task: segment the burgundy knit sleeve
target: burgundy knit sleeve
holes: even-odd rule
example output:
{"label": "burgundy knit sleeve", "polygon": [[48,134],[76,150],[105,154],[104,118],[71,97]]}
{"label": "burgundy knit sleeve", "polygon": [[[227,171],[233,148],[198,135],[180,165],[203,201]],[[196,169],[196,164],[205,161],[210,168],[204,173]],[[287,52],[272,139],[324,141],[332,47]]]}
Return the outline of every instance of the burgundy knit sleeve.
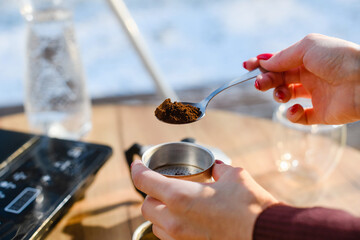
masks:
{"label": "burgundy knit sleeve", "polygon": [[309,208],[297,208],[280,204],[278,205],[274,205],[264,210],[259,216],[256,221],[253,234],[253,240],[360,240],[360,218],[341,210],[331,209],[319,207]]}

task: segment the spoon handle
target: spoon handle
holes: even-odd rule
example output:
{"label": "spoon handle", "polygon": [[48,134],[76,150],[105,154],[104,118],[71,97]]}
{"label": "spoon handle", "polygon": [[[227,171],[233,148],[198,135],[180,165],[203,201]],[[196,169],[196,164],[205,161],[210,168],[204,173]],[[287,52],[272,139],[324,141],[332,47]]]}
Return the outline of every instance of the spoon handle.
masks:
{"label": "spoon handle", "polygon": [[259,67],[227,83],[210,93],[207,98],[206,98],[202,101],[206,102],[206,107],[207,105],[211,99],[221,92],[233,86],[250,80],[254,78],[255,78],[262,73],[264,73],[268,71],[264,69],[260,67]]}

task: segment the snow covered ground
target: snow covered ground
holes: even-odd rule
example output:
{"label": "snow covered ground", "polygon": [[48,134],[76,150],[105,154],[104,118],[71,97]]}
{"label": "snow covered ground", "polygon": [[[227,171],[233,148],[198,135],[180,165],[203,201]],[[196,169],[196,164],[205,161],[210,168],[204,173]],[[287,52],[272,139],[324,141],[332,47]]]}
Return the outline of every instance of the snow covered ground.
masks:
{"label": "snow covered ground", "polygon": [[[187,0],[125,0],[145,39],[152,54],[166,79],[175,90],[203,86],[210,84],[221,84],[246,71],[242,67],[242,61],[264,52],[272,52],[280,50],[297,41],[309,33],[316,32],[360,43],[360,1],[355,0]],[[143,67],[116,18],[110,9],[106,0],[75,0],[74,18],[77,40],[90,93],[93,98],[154,92],[155,88],[151,79]],[[0,106],[21,104],[23,100],[23,90],[25,43],[25,34],[26,24],[19,12],[16,1],[0,0]]]}

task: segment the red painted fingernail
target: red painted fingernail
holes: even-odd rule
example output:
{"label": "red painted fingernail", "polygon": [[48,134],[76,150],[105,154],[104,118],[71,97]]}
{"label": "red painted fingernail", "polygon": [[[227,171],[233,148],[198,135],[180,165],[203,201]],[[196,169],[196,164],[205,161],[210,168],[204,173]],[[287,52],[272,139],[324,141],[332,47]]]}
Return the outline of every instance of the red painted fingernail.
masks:
{"label": "red painted fingernail", "polygon": [[215,160],[215,163],[218,164],[223,164],[225,163],[220,160]]}
{"label": "red painted fingernail", "polygon": [[276,98],[278,98],[282,103],[284,101],[285,97],[285,93],[283,91],[279,90],[275,92],[275,94]]}
{"label": "red painted fingernail", "polygon": [[255,88],[259,90],[260,90],[260,85],[257,79],[254,84]]}
{"label": "red painted fingernail", "polygon": [[261,54],[257,56],[257,59],[260,60],[268,60],[269,59],[274,55],[270,53],[263,53],[265,54]]}
{"label": "red painted fingernail", "polygon": [[131,164],[130,169],[133,167],[134,163],[134,160]]}
{"label": "red painted fingernail", "polygon": [[246,61],[243,62],[243,66],[246,70],[247,69],[246,65]]}
{"label": "red painted fingernail", "polygon": [[296,104],[292,106],[289,108],[290,113],[293,115],[301,108],[301,105],[300,104]]}

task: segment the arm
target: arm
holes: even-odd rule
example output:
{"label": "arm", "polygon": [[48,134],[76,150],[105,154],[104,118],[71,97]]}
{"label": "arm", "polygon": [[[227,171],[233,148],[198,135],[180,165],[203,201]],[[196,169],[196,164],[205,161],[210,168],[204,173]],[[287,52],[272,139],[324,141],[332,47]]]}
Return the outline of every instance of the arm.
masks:
{"label": "arm", "polygon": [[360,218],[353,216],[345,211],[318,207],[310,208],[299,208],[283,205],[273,205],[262,212],[259,216],[254,227],[253,240],[329,240],[333,239],[350,240],[360,239]]}

